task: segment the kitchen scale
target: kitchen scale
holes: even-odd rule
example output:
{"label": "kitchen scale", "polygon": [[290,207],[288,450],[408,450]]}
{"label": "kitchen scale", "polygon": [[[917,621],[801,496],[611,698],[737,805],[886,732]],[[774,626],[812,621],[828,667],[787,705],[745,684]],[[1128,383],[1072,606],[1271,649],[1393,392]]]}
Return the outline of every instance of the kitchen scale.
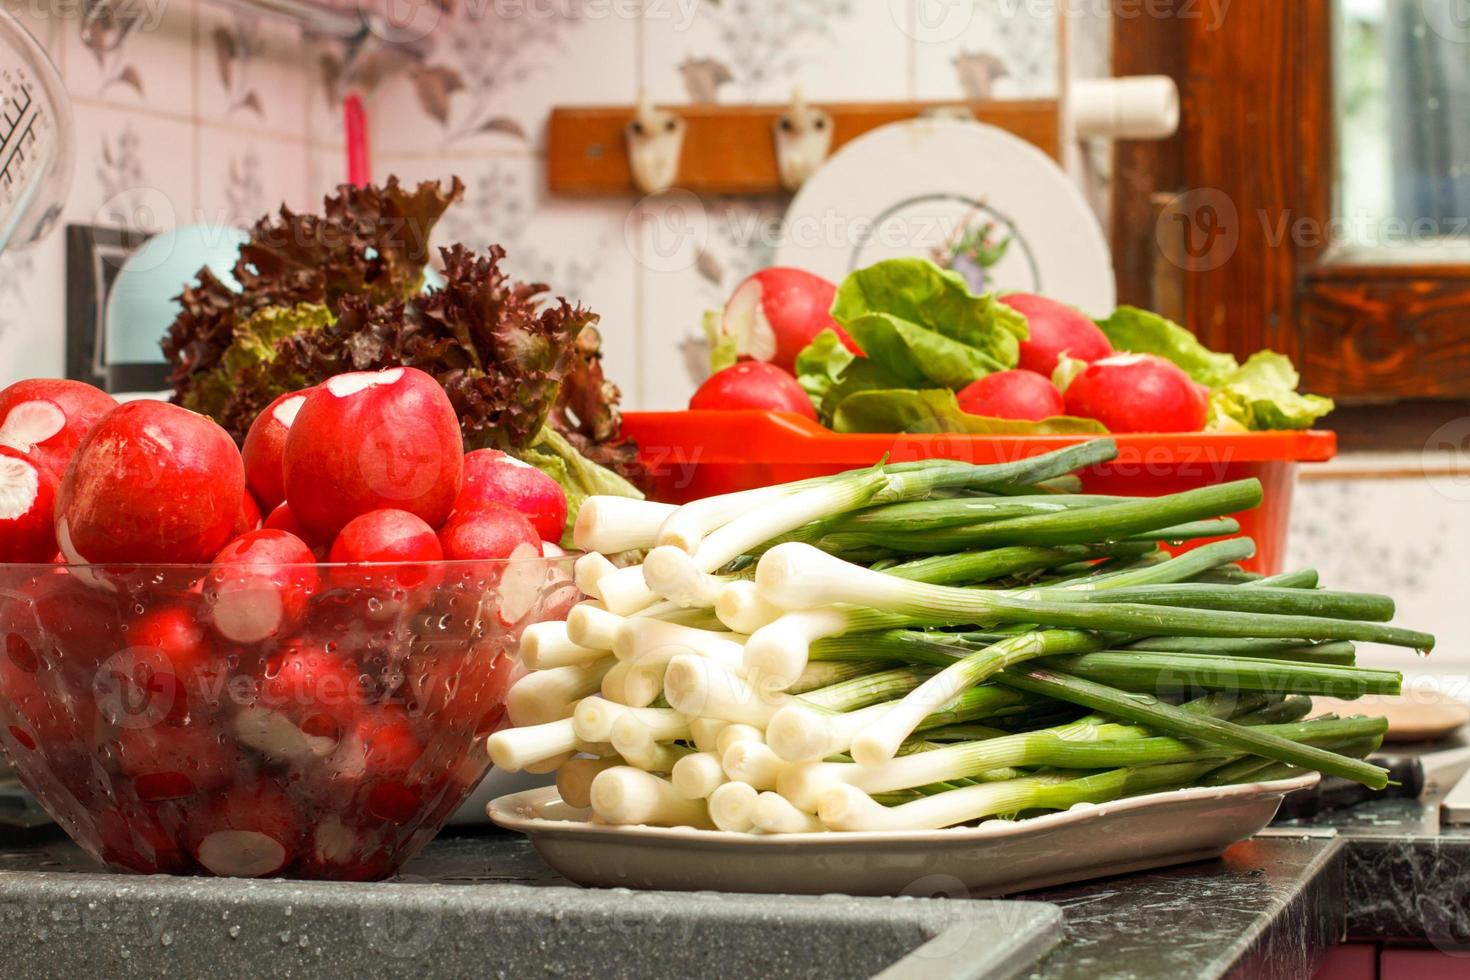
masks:
{"label": "kitchen scale", "polygon": [[0,251],[12,246],[23,248],[40,240],[57,225],[71,180],[73,165],[73,137],[70,105],[58,72],[40,43],[13,18],[0,10]]}
{"label": "kitchen scale", "polygon": [[[70,105],[59,73],[39,42],[11,16],[0,9],[0,253],[10,247],[23,248],[42,240],[59,222],[73,171],[73,135]],[[0,756],[0,827],[22,830],[49,824],[49,818],[19,785],[7,762]]]}

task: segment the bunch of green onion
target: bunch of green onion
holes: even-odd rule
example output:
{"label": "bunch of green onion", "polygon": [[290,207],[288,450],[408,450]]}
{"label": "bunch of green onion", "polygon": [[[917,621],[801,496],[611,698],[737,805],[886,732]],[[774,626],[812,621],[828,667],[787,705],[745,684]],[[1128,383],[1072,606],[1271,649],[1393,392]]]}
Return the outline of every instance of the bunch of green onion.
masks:
{"label": "bunch of green onion", "polygon": [[[1312,714],[1312,694],[1344,699],[1399,691],[1399,673],[1354,666],[1355,641],[1395,644],[1428,652],[1434,637],[1387,624],[1395,609],[1387,596],[1322,590],[1312,570],[1264,578],[1241,569],[1255,548],[1229,516],[1260,504],[1261,486],[1251,479],[1152,498],[1083,495],[1072,472],[1113,458],[1113,441],[1100,439],[1029,459],[987,466],[941,461],[879,465],[830,477],[703,499],[680,507],[596,496],[583,505],[576,526],[578,586],[589,596],[563,622],[534,625],[522,641],[528,673],[508,694],[510,728],[489,737],[490,757],[502,769],[555,772],[562,799],[608,823],[688,826],[771,833],[932,829],[1186,787],[1264,780],[1314,770],[1383,788],[1388,773],[1363,759],[1381,743],[1383,719]],[[1165,549],[1193,539],[1217,539],[1174,557]]]}

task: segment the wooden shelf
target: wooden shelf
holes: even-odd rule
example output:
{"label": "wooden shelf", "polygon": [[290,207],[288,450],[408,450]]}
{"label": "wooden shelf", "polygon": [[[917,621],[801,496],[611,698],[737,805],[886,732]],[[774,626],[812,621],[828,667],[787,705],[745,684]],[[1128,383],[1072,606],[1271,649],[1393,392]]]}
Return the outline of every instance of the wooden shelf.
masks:
{"label": "wooden shelf", "polygon": [[[759,195],[781,192],[772,128],[786,105],[694,106],[666,107],[683,118],[687,125],[677,186],[694,193]],[[579,197],[638,193],[629,170],[624,128],[636,110],[631,107],[559,107],[551,113],[548,141],[548,187],[553,194]],[[1060,145],[1060,115],[1055,100],[1019,100],[1013,101],[820,104],[834,116],[833,150],[875,128],[937,110],[955,109],[968,111],[975,119],[1004,129],[1058,158]]]}

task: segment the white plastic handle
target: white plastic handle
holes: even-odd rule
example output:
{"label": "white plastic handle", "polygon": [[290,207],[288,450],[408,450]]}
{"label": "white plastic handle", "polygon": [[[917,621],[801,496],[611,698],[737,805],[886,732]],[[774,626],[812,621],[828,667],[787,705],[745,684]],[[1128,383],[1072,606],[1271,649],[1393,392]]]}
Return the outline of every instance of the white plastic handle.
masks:
{"label": "white plastic handle", "polygon": [[1076,134],[1078,138],[1103,137],[1118,139],[1162,139],[1173,135],[1178,129],[1180,113],[1178,88],[1172,78],[1165,76],[1136,76],[1119,78],[1078,80],[1073,85],[1071,93],[1071,111]]}

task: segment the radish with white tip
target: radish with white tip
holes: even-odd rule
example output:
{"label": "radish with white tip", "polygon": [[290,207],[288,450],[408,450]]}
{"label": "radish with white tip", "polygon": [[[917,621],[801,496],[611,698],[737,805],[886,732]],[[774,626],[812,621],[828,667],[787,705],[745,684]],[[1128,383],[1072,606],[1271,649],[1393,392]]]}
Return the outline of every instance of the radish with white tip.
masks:
{"label": "radish with white tip", "polygon": [[302,837],[301,819],[288,799],[277,789],[265,782],[249,787],[234,787],[189,817],[190,851],[198,862],[215,875],[237,877],[264,877],[278,874],[293,860]]}
{"label": "radish with white tip", "polygon": [[21,451],[0,445],[0,563],[48,563],[57,552],[54,517],[58,487],[57,477],[45,464]]}
{"label": "radish with white tip", "polygon": [[487,503],[506,506],[520,513],[530,521],[541,539],[549,541],[560,541],[566,529],[568,507],[565,491],[554,479],[532,465],[496,449],[481,449],[465,454],[463,487],[453,506],[456,512],[476,509]]}
{"label": "radish with white tip", "polygon": [[285,500],[283,458],[287,435],[307,397],[314,389],[307,389],[281,395],[269,404],[254,421],[247,433],[242,449],[248,487],[254,495],[263,511],[270,512]]}
{"label": "radish with white tip", "polygon": [[73,563],[208,563],[232,536],[245,491],[244,467],[231,436],[210,419],[174,405],[153,401],[134,401],[118,407],[98,422],[81,442],[58,492],[56,531],[61,552]]}
{"label": "radish with white tip", "polygon": [[285,531],[264,529],[247,533],[231,542],[217,556],[205,580],[204,593],[213,627],[220,636],[235,643],[253,644],[289,633],[303,620],[311,598],[317,593],[320,583],[313,553],[303,541]]}
{"label": "radish with white tip", "polygon": [[471,510],[456,511],[438,533],[444,558],[450,561],[508,561],[505,566],[497,570],[493,585],[498,601],[496,612],[501,625],[511,626],[520,622],[537,604],[546,584],[548,563],[542,560],[542,543],[535,529],[526,517],[510,507],[492,503],[481,503]]}
{"label": "radish with white tip", "polygon": [[330,539],[354,518],[375,510],[392,509],[408,511],[436,529],[446,521],[460,491],[463,471],[463,441],[456,413],[441,385],[429,374],[413,368],[397,367],[382,371],[345,374],[331,378],[312,391],[301,406],[287,434],[283,458],[284,488],[294,516],[315,538]]}
{"label": "radish with white tip", "polygon": [[118,406],[115,398],[84,382],[60,379],[33,379],[18,382],[0,391],[0,444],[30,454],[50,468],[58,480],[63,479],[71,459],[82,440],[99,420]]}
{"label": "radish with white tip", "polygon": [[836,292],[836,284],[806,271],[787,267],[770,267],[754,273],[738,286],[725,306],[721,322],[721,333],[734,336],[738,353],[763,361],[769,361],[788,371],[793,370],[796,356],[825,329],[832,329],[850,351],[861,354],[856,345],[830,315]]}

